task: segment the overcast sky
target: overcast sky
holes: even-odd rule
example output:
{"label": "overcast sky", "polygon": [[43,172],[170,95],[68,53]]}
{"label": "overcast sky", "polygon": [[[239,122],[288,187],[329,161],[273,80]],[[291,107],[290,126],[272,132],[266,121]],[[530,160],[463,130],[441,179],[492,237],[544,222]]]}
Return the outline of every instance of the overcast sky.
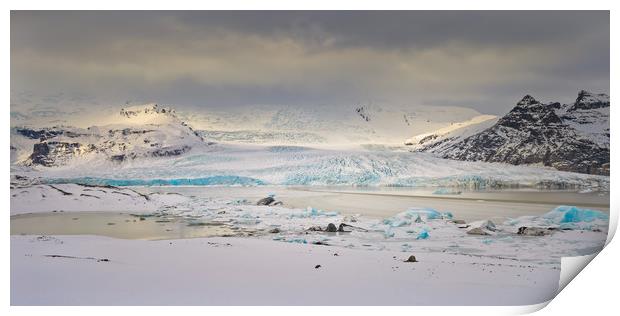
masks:
{"label": "overcast sky", "polygon": [[60,11],[40,12],[12,11],[11,16],[11,91],[29,91],[39,94],[63,93],[87,95],[108,100],[152,101],[188,107],[222,107],[256,104],[271,104],[301,106],[324,105],[347,105],[361,102],[414,105],[454,105],[471,107],[485,113],[503,114],[526,93],[546,101],[572,102],[580,89],[609,93],[609,13],[605,11],[517,11],[513,12],[387,11],[373,12],[353,11],[311,12],[270,11],[118,12],[66,12]]}

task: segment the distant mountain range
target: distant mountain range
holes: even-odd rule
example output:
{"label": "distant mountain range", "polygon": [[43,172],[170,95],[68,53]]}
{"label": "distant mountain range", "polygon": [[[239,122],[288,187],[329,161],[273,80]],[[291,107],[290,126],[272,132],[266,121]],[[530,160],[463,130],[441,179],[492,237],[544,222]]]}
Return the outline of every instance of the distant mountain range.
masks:
{"label": "distant mountain range", "polygon": [[[201,154],[216,150],[214,143],[250,143],[268,145],[327,146],[343,149],[358,145],[368,150],[379,151],[387,150],[425,152],[441,158],[468,161],[499,162],[517,165],[541,165],[559,170],[608,176],[610,165],[609,140],[609,96],[581,91],[573,104],[561,104],[557,102],[542,103],[527,94],[506,116],[483,115],[471,109],[455,107],[435,107],[389,108],[370,105],[339,109],[333,113],[324,108],[302,109],[283,107],[237,109],[206,114],[176,113],[173,109],[153,104],[126,107],[110,115],[100,117],[98,125],[85,128],[57,125],[50,127],[15,125],[11,128],[11,164],[28,167],[67,167],[93,164],[115,166],[122,164],[139,164],[140,159],[181,156],[191,152]],[[406,134],[418,131],[423,133],[405,141],[406,146],[395,146]],[[388,145],[384,146],[369,146],[368,144]]]}
{"label": "distant mountain range", "polygon": [[591,174],[609,175],[610,161],[609,146],[610,142],[609,117],[610,100],[607,94],[595,94],[585,91],[580,91],[574,103],[568,104],[561,104],[557,102],[541,103],[528,94],[522,98],[510,112],[498,119],[490,117],[451,129],[445,129],[432,133],[422,134],[405,142],[416,152],[428,152],[443,158],[459,160],[509,163],[514,165],[527,164],[538,164],[555,168],[559,170]]}

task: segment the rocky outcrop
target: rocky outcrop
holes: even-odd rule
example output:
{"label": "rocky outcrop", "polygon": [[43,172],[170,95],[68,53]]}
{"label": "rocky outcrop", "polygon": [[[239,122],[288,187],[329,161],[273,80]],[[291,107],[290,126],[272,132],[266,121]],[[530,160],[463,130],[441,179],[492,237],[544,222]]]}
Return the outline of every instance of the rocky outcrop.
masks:
{"label": "rocky outcrop", "polygon": [[49,142],[45,142],[34,144],[33,152],[29,158],[29,164],[34,165],[40,165],[48,167],[60,165],[64,164],[71,157],[93,150],[78,143],[71,143],[65,142],[51,141]]}

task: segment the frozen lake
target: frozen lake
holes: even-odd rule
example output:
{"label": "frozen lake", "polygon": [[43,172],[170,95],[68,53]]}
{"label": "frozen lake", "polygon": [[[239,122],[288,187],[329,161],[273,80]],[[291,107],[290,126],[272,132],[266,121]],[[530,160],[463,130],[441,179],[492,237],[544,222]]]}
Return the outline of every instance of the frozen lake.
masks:
{"label": "frozen lake", "polygon": [[[443,212],[451,212],[455,218],[469,222],[484,219],[502,222],[509,218],[530,215],[543,215],[559,205],[572,205],[609,212],[609,194],[596,192],[580,193],[572,191],[503,190],[485,191],[453,191],[448,194],[432,194],[438,189],[323,187],[286,187],[282,186],[228,187],[170,186],[172,187],[133,187],[132,189],[146,193],[178,193],[183,195],[204,198],[218,198],[230,200],[245,200],[250,204],[272,193],[286,208],[304,209],[308,207],[329,211],[337,211],[345,215],[361,215],[380,219],[389,217],[413,207],[428,207]],[[78,235],[96,235],[127,239],[180,239],[187,238],[237,235],[244,232],[233,231],[226,225],[193,225],[191,219],[176,217],[155,217],[131,215],[127,212],[63,212],[27,214],[11,216],[11,234]]]}
{"label": "frozen lake", "polygon": [[204,197],[245,199],[255,201],[270,194],[276,194],[276,199],[283,202],[285,207],[300,208],[310,207],[332,211],[338,211],[345,214],[358,214],[380,218],[388,217],[412,207],[428,207],[443,211],[451,211],[456,218],[471,221],[485,219],[504,219],[527,215],[541,215],[560,205],[571,205],[605,211],[609,211],[609,194],[600,192],[580,193],[573,191],[545,191],[528,189],[518,190],[464,191],[457,195],[433,194],[437,188],[363,187],[322,187],[316,186],[296,187],[274,186],[244,187],[206,187],[189,186],[185,187],[139,187],[134,189],[144,192],[175,192],[183,194]]}

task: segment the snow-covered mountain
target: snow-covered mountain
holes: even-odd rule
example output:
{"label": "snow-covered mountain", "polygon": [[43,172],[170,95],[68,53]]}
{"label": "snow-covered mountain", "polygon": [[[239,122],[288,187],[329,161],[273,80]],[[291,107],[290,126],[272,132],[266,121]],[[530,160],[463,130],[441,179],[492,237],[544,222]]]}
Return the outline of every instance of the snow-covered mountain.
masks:
{"label": "snow-covered mountain", "polygon": [[[90,128],[63,127],[39,128],[14,127],[11,131],[12,161],[11,174],[40,180],[44,184],[79,183],[88,185],[304,185],[419,186],[452,186],[478,188],[516,186],[555,188],[593,188],[605,190],[609,185],[609,177],[571,173],[529,166],[511,166],[500,163],[469,162],[442,159],[426,153],[413,153],[384,146],[331,147],[287,145],[213,144],[202,139],[199,134],[178,118],[174,111],[154,105],[122,109],[111,117],[102,117],[101,121],[109,124]],[[477,125],[463,123],[458,126],[472,127]]]}
{"label": "snow-covered mountain", "polygon": [[595,94],[585,91],[580,91],[575,103],[563,105],[557,102],[542,103],[527,94],[508,114],[496,121],[491,119],[446,132],[442,131],[418,136],[407,142],[413,146],[413,151],[429,152],[443,158],[473,161],[500,162],[515,164],[540,164],[553,167],[559,170],[593,174],[609,174],[610,155],[609,150],[609,96],[604,94]]}
{"label": "snow-covered mountain", "polygon": [[297,107],[281,106],[251,106],[234,108],[223,110],[204,109],[194,112],[187,111],[182,114],[183,119],[199,130],[206,139],[218,142],[228,142],[279,145],[287,144],[304,145],[333,145],[346,146],[364,144],[385,144],[402,146],[402,141],[409,135],[433,131],[460,122],[468,120],[480,115],[476,110],[460,107],[418,106],[405,106],[366,104],[365,105]]}
{"label": "snow-covered mountain", "polygon": [[[482,114],[467,107],[395,104],[374,102],[359,102],[348,104],[314,104],[310,106],[279,104],[253,104],[230,107],[187,106],[175,105],[175,116],[198,131],[205,140],[221,143],[243,143],[273,145],[353,146],[371,144],[402,146],[403,140],[413,135],[425,133],[470,120]],[[85,128],[119,123],[118,102],[83,96],[77,97],[64,94],[40,95],[29,92],[11,92],[11,127],[42,128],[52,126],[71,126]]]}
{"label": "snow-covered mountain", "polygon": [[185,153],[197,147],[204,147],[208,145],[197,132],[177,117],[174,110],[153,104],[124,108],[114,115],[103,117],[99,120],[105,125],[83,128],[60,126],[39,128],[27,127],[11,127],[11,162],[23,165],[53,167],[69,165],[73,163],[84,164],[92,162],[98,165],[102,163],[116,163],[128,161],[143,157],[156,157],[177,156]]}

